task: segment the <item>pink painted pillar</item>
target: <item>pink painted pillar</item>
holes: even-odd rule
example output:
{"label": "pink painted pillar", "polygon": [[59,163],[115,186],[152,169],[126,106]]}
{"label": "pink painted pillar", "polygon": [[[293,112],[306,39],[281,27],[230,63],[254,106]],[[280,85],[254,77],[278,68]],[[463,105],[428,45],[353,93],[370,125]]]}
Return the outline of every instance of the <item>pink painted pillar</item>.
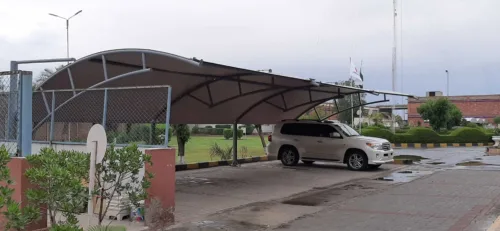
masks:
{"label": "pink painted pillar", "polygon": [[148,198],[145,202],[145,206],[148,207],[151,199],[155,198],[159,200],[162,204],[165,209],[170,207],[175,208],[175,160],[176,150],[172,148],[160,148],[158,149],[147,149],[145,152],[146,154],[151,156],[152,165],[146,164],[146,171],[154,174],[154,178],[151,181],[151,186],[148,190]]}
{"label": "pink painted pillar", "polygon": [[[25,175],[25,172],[29,167],[28,161],[22,157],[13,157],[7,166],[10,170],[11,179],[15,182],[12,186],[14,192],[12,198],[17,201],[21,203],[21,207],[25,207],[28,203],[26,195],[27,190],[34,187],[29,181]],[[33,223],[27,227],[26,231],[29,231],[43,229],[47,227],[47,214],[45,209],[40,209],[41,219],[37,222]],[[3,226],[1,229],[3,230]]]}

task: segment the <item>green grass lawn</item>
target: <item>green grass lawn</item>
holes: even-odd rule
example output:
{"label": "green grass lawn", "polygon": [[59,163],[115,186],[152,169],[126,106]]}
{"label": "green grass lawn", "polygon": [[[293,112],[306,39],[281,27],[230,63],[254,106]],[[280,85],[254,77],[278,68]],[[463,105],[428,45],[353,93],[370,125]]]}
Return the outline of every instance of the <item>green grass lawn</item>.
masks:
{"label": "green grass lawn", "polygon": [[[227,140],[222,136],[191,136],[191,138],[186,145],[185,155],[185,159],[186,163],[191,163],[200,162],[211,161],[209,151],[210,147],[215,143],[222,147],[232,147],[232,139]],[[255,135],[250,135],[248,136],[244,136],[242,139],[238,140],[238,152],[239,158],[242,158],[241,154],[239,151],[244,145],[248,151],[247,157],[252,157],[265,155],[265,152],[262,146],[259,136]],[[177,140],[175,136],[170,140],[169,145],[176,148],[177,146]],[[213,161],[217,161],[221,159],[213,159]],[[177,155],[177,161],[179,158]]]}

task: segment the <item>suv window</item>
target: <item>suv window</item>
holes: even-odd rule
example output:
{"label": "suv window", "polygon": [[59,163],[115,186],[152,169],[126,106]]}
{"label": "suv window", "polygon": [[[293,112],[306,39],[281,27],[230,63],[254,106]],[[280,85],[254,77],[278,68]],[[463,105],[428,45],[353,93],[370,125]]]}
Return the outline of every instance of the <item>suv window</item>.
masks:
{"label": "suv window", "polygon": [[322,124],[317,124],[295,123],[287,123],[282,126],[280,133],[286,135],[308,136],[317,137],[330,137],[330,133],[336,132],[336,129],[331,126]]}

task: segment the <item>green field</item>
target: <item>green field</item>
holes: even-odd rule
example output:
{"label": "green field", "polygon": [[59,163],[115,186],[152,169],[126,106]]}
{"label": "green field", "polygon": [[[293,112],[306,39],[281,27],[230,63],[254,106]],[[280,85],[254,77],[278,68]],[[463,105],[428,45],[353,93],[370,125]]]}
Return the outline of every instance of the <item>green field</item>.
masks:
{"label": "green field", "polygon": [[[186,145],[185,158],[185,162],[188,163],[211,161],[209,151],[210,147],[215,143],[223,147],[232,147],[232,140],[227,140],[220,136],[191,136],[191,138]],[[242,139],[238,140],[238,151],[243,146],[247,147],[248,153],[246,157],[252,157],[265,155],[265,152],[262,146],[259,136],[250,135],[248,136],[244,136]],[[175,136],[171,140],[169,146],[177,148],[177,140]],[[238,153],[240,159],[242,158],[241,153]],[[217,161],[221,159],[213,159],[213,161]],[[177,155],[177,160],[179,159]]]}

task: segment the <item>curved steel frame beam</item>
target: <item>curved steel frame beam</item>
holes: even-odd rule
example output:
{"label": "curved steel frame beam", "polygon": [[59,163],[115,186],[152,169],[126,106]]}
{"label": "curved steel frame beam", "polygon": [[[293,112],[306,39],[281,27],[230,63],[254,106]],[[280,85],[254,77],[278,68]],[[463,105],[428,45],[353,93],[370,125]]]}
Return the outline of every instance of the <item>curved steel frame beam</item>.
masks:
{"label": "curved steel frame beam", "polygon": [[108,55],[127,52],[135,52],[141,54],[146,54],[163,56],[168,57],[175,59],[194,65],[198,66],[199,64],[200,63],[187,58],[173,54],[168,53],[154,50],[146,49],[113,49],[115,50],[111,50],[103,51],[91,54],[79,59],[63,68],[57,71],[49,78],[44,81],[40,86],[43,86],[48,81],[61,72],[66,71],[66,69],[95,57],[100,57],[104,55]]}
{"label": "curved steel frame beam", "polygon": [[151,69],[140,69],[142,70],[138,70],[122,74],[108,79],[98,83],[74,95],[70,98],[56,107],[56,108],[40,121],[37,125],[33,127],[33,133],[48,119],[60,108],[76,98],[90,90],[110,82],[127,77],[139,74],[145,73],[151,71]]}
{"label": "curved steel frame beam", "polygon": [[254,108],[258,106],[262,103],[272,98],[290,91],[301,89],[308,89],[314,87],[314,85],[308,85],[304,86],[294,87],[288,88],[286,89],[270,95],[258,101],[245,110],[242,114],[240,114],[235,121],[235,123],[237,123],[249,112]]}
{"label": "curved steel frame beam", "polygon": [[374,101],[369,103],[361,104],[351,107],[345,109],[329,115],[330,116],[327,116],[321,119],[321,121],[322,121],[334,115],[336,115],[345,111],[347,111],[357,107],[360,107],[373,104],[378,103],[384,102],[388,102],[391,100],[380,100],[378,101]]}
{"label": "curved steel frame beam", "polygon": [[[345,95],[340,96],[336,95],[336,96],[320,99],[319,100],[309,101],[309,102],[296,105],[285,110],[283,111],[289,111],[300,107],[303,106],[313,103],[318,103],[320,104],[329,100],[343,98],[344,96]],[[319,104],[315,104],[314,107],[307,109],[309,110],[313,108]]]}
{"label": "curved steel frame beam", "polygon": [[[332,116],[340,113],[351,109],[353,108],[360,107],[377,103],[386,102],[387,102],[391,101],[386,99],[386,94],[384,94],[384,100],[374,101],[369,103],[357,105],[343,110],[339,111],[328,116],[322,119],[323,120]],[[322,101],[312,105],[305,110],[296,117],[295,119],[297,119],[302,115],[308,111],[314,108],[318,105],[328,100],[330,100],[328,99],[323,101]],[[337,109],[338,111],[338,106],[336,100],[335,103]],[[330,99],[335,99],[336,98],[332,98]]]}

